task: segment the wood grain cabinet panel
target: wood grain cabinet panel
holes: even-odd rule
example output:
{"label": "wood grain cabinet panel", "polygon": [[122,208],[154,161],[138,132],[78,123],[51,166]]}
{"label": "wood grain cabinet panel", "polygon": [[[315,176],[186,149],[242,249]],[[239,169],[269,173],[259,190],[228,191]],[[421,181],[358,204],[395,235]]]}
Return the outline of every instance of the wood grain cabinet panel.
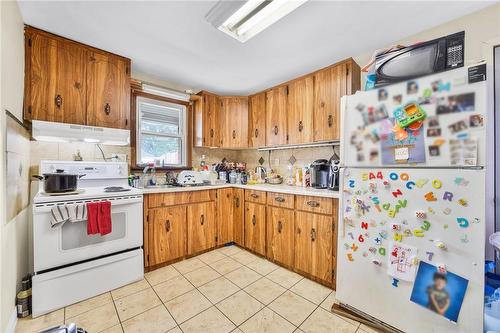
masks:
{"label": "wood grain cabinet panel", "polygon": [[248,102],[248,143],[249,147],[262,147],[266,145],[266,93],[260,93],[255,95],[250,96]]}
{"label": "wood grain cabinet panel", "polygon": [[195,96],[193,103],[193,130],[194,134],[193,137],[194,141],[193,143],[195,147],[220,147],[220,132],[221,128],[220,123],[220,101],[219,96],[205,91],[202,91]]}
{"label": "wood grain cabinet panel", "polygon": [[244,222],[245,226],[244,230],[245,236],[245,247],[246,247],[262,255],[266,256],[266,206],[264,205],[254,203],[246,202],[245,205],[245,220]]}
{"label": "wood grain cabinet panel", "polygon": [[186,252],[186,206],[172,207],[149,210],[148,217],[151,228],[149,235],[149,265],[153,266],[167,262],[185,256]]}
{"label": "wood grain cabinet panel", "polygon": [[216,191],[214,190],[200,190],[198,191],[188,191],[169,193],[164,193],[148,194],[148,208],[166,207],[169,206],[176,205],[193,203],[209,201],[215,201]]}
{"label": "wood grain cabinet panel", "polygon": [[115,128],[129,129],[130,102],[130,77],[129,72],[130,66],[130,62],[112,55],[98,53],[96,52],[88,52],[87,75],[87,125]]}
{"label": "wood grain cabinet panel", "polygon": [[221,147],[228,148],[242,148],[248,146],[248,97],[221,97]]}
{"label": "wood grain cabinet panel", "polygon": [[296,195],[296,209],[298,210],[318,213],[323,214],[333,214],[333,199],[329,198],[321,197],[310,196]]}
{"label": "wood grain cabinet panel", "polygon": [[234,237],[234,241],[239,245],[244,246],[244,217],[245,219],[244,212],[244,189],[233,188],[233,209]]}
{"label": "wood grain cabinet panel", "polygon": [[288,86],[281,86],[272,89],[266,92],[266,146],[283,145],[287,143],[287,102]]}
{"label": "wood grain cabinet panel", "polygon": [[255,203],[266,204],[266,198],[268,193],[264,191],[252,190],[245,190],[245,202],[251,202]]}
{"label": "wood grain cabinet panel", "polygon": [[288,194],[272,192],[268,192],[267,195],[267,203],[269,206],[284,207],[282,208],[294,209],[294,202],[295,196],[292,194]]}
{"label": "wood grain cabinet panel", "polygon": [[27,32],[26,37],[27,50],[26,54],[27,60],[26,68],[25,111],[25,119],[30,119],[77,124],[85,124],[86,108],[86,85],[85,81],[86,75],[85,61],[86,57],[86,50],[71,42],[52,38],[46,35]]}
{"label": "wood grain cabinet panel", "polygon": [[314,92],[314,81],[313,76],[309,76],[289,83],[288,88],[288,140],[288,144],[296,144],[309,143],[313,141],[313,124]]}
{"label": "wood grain cabinet panel", "polygon": [[234,241],[234,234],[235,230],[234,225],[234,209],[233,202],[234,204],[233,188],[226,188],[224,189],[219,189],[217,193],[217,235],[217,244],[222,245]]}
{"label": "wood grain cabinet panel", "polygon": [[311,275],[328,283],[332,283],[333,271],[332,273],[333,263],[333,219],[331,216],[297,211],[295,214],[295,268],[301,271]]}
{"label": "wood grain cabinet panel", "polygon": [[215,247],[216,243],[215,207],[215,202],[207,202],[203,203],[191,204],[187,206],[187,254],[189,255]]}
{"label": "wood grain cabinet panel", "polygon": [[294,210],[275,207],[267,207],[267,255],[270,259],[280,263],[289,267],[292,267],[294,262]]}

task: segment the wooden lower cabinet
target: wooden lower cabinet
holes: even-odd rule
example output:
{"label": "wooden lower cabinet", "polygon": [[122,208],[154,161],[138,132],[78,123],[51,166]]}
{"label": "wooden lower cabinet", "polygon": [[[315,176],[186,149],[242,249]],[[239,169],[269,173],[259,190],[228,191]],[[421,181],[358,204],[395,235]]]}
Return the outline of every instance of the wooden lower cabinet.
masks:
{"label": "wooden lower cabinet", "polygon": [[217,206],[218,210],[217,223],[217,245],[222,245],[234,241],[234,224],[233,203],[234,199],[233,194],[233,188],[226,188],[218,190],[217,195]]}
{"label": "wooden lower cabinet", "polygon": [[242,246],[244,245],[244,190],[242,189],[233,188],[233,221],[234,225],[233,230],[233,238],[235,243]]}
{"label": "wooden lower cabinet", "polygon": [[289,209],[268,206],[267,211],[267,257],[286,266],[292,267],[294,262],[294,211]]}
{"label": "wooden lower cabinet", "polygon": [[247,202],[245,205],[245,218],[244,225],[245,241],[244,243],[246,247],[264,256],[266,255],[266,206],[259,204]]}
{"label": "wooden lower cabinet", "polygon": [[329,215],[324,215],[298,211],[295,214],[295,268],[300,271],[311,275],[330,284],[333,282],[333,227],[333,217]]}
{"label": "wooden lower cabinet", "polygon": [[187,206],[187,254],[189,255],[212,248],[216,246],[216,236],[215,213],[215,202],[206,202],[193,204]]}
{"label": "wooden lower cabinet", "polygon": [[149,249],[149,265],[154,266],[175,259],[182,257],[186,254],[186,206],[174,207],[153,209],[149,211],[149,217],[152,228],[150,235],[149,243],[151,246]]}

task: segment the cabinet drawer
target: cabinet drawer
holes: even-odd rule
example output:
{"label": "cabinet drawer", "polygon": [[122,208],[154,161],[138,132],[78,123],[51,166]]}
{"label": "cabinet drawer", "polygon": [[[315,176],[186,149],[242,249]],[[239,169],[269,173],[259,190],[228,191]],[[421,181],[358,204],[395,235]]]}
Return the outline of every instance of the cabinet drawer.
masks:
{"label": "cabinet drawer", "polygon": [[248,202],[252,202],[256,203],[265,204],[266,202],[266,193],[265,191],[249,190],[245,190],[245,201]]}
{"label": "cabinet drawer", "polygon": [[193,191],[181,192],[169,193],[147,194],[148,198],[148,208],[166,207],[167,206],[186,204],[193,203],[211,201],[215,200],[215,190],[207,190],[203,191]]}
{"label": "cabinet drawer", "polygon": [[333,199],[329,198],[310,196],[303,196],[299,195],[301,196],[296,196],[296,209],[298,210],[318,213],[325,214],[333,214]]}
{"label": "cabinet drawer", "polygon": [[271,192],[268,192],[267,199],[267,204],[271,206],[281,207],[291,209],[295,208],[294,207],[294,195],[292,194],[287,194]]}

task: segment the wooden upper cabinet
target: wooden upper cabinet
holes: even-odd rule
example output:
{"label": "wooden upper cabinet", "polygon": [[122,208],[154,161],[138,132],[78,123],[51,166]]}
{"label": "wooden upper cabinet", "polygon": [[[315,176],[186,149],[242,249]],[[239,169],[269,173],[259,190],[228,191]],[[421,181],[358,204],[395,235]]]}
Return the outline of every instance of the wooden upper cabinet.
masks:
{"label": "wooden upper cabinet", "polygon": [[85,58],[85,50],[74,43],[67,41],[52,38],[44,34],[38,34],[28,30],[26,34],[26,73],[25,84],[25,118],[29,120],[39,120],[79,124],[85,124],[86,104],[86,88],[85,79],[86,75]]}
{"label": "wooden upper cabinet", "polygon": [[125,58],[78,43],[31,27],[25,27],[25,100],[24,119],[29,120],[39,120],[77,124],[128,129],[130,114],[130,60]]}
{"label": "wooden upper cabinet", "polygon": [[248,102],[248,147],[262,147],[266,145],[266,93],[261,93],[254,95],[250,96]]}
{"label": "wooden upper cabinet", "polygon": [[282,145],[287,143],[287,104],[288,86],[279,86],[266,92],[266,145],[269,146]]}
{"label": "wooden upper cabinet", "polygon": [[314,142],[321,141],[340,140],[340,104],[342,96],[351,94],[360,89],[360,67],[351,59],[347,61],[327,68],[317,72],[314,75],[314,101],[313,124],[314,131],[313,138]]}
{"label": "wooden upper cabinet", "polygon": [[87,79],[87,125],[115,128],[129,129],[130,102],[130,78],[129,71],[131,62],[112,55],[93,52],[88,52]]}
{"label": "wooden upper cabinet", "polygon": [[248,97],[221,97],[221,147],[228,148],[243,148],[248,146]]}
{"label": "wooden upper cabinet", "polygon": [[220,143],[220,101],[219,96],[202,90],[198,95],[194,101],[194,147],[219,147]]}
{"label": "wooden upper cabinet", "polygon": [[313,128],[314,84],[313,76],[306,76],[308,77],[293,81],[288,86],[288,143],[293,144],[310,143],[313,139]]}

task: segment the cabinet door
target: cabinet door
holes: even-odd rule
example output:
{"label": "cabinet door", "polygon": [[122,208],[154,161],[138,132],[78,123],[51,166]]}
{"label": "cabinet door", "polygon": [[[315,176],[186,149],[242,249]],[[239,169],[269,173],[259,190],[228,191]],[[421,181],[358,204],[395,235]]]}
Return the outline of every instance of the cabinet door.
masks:
{"label": "cabinet door", "polygon": [[221,97],[221,136],[222,134],[221,146],[227,148],[238,148],[247,147],[248,143],[248,99],[245,97]]}
{"label": "cabinet door", "polygon": [[220,125],[219,120],[220,102],[218,96],[210,94],[203,94],[204,106],[204,127],[203,125],[204,133],[204,146],[213,147],[218,147],[220,139]]}
{"label": "cabinet door", "polygon": [[186,206],[174,207],[156,209],[152,209],[148,211],[150,227],[149,238],[149,252],[150,256],[149,265],[155,265],[159,264],[182,257],[186,254]]}
{"label": "cabinet door", "polygon": [[314,115],[313,119],[314,135],[314,141],[319,141],[338,140],[340,137],[339,125],[340,121],[340,100],[342,96],[346,94],[347,82],[347,75],[346,64],[341,64],[336,66],[330,67],[321,71],[316,73],[314,77],[315,82],[314,95]]}
{"label": "cabinet door", "polygon": [[238,244],[244,246],[244,189],[233,188],[233,209],[234,237],[234,241]]}
{"label": "cabinet door", "polygon": [[85,98],[86,92],[85,73],[85,49],[72,42],[68,42],[38,33],[26,33],[28,47],[27,51],[28,59],[26,74],[26,89],[25,104],[27,108],[25,118],[31,120],[40,120],[78,124],[85,124],[86,104]]}
{"label": "cabinet door", "polygon": [[287,144],[287,92],[288,88],[286,86],[274,88],[266,92],[266,145],[269,146]]}
{"label": "cabinet door", "polygon": [[248,143],[249,147],[262,147],[266,145],[266,93],[260,93],[249,97],[248,106],[249,106],[248,115]]}
{"label": "cabinet door", "polygon": [[296,211],[295,214],[295,258],[294,265],[296,269],[309,274],[311,273],[311,268],[312,246],[311,241],[310,232],[312,228],[312,219],[308,218],[310,214]]}
{"label": "cabinet door", "polygon": [[233,208],[233,188],[227,188],[225,189],[219,189],[217,197],[218,197],[217,206],[218,213],[217,220],[217,231],[218,239],[217,244],[222,245],[233,241],[234,237],[234,231]]}
{"label": "cabinet door", "polygon": [[294,81],[288,85],[288,144],[294,144],[309,143],[313,141],[313,122],[314,80],[312,76],[309,76],[302,79]]}
{"label": "cabinet door", "polygon": [[294,261],[294,210],[274,207],[267,207],[267,255],[270,259],[291,267]]}
{"label": "cabinet door", "polygon": [[245,206],[246,207],[245,212],[245,246],[250,249],[262,255],[266,254],[265,247],[266,243],[265,239],[266,235],[265,230],[266,232],[266,206],[258,204],[250,203],[246,203]]}
{"label": "cabinet door", "polygon": [[295,257],[295,267],[300,270],[331,284],[332,281],[333,243],[333,218],[329,215],[325,215],[302,212],[296,212],[295,219],[296,223],[295,240],[296,244]]}
{"label": "cabinet door", "polygon": [[202,203],[192,204],[187,206],[187,224],[188,228],[187,233],[187,238],[188,242],[187,251],[189,255],[208,249],[215,247],[216,243],[215,208],[215,202],[206,202]]}
{"label": "cabinet door", "polygon": [[130,104],[130,76],[129,72],[130,62],[117,56],[93,52],[89,52],[87,66],[87,125],[115,128],[129,129]]}
{"label": "cabinet door", "polygon": [[232,127],[231,126],[231,117],[230,112],[231,102],[231,98],[227,97],[221,97],[220,100],[220,147],[225,148],[230,148],[232,144],[231,131]]}

